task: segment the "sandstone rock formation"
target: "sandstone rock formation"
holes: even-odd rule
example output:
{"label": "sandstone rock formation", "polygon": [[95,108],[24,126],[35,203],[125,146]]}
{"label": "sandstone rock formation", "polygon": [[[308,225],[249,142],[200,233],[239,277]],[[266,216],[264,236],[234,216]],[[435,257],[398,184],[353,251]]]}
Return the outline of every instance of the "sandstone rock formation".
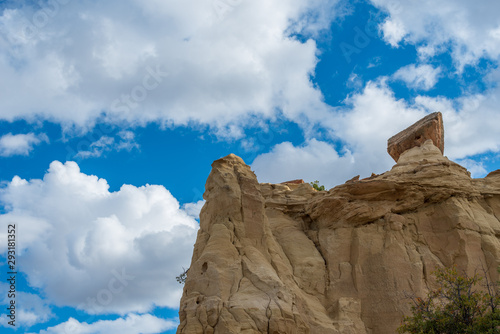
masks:
{"label": "sandstone rock formation", "polygon": [[435,112],[423,118],[411,126],[395,135],[388,140],[388,152],[393,159],[397,162],[402,153],[414,147],[419,147],[430,138],[433,141],[434,145],[440,149],[442,154],[444,151],[444,130],[442,116],[441,112]]}
{"label": "sandstone rock formation", "polygon": [[297,179],[295,180],[293,180],[280,183],[282,184],[299,184],[306,183],[301,179]]}
{"label": "sandstone rock formation", "polygon": [[277,333],[311,333],[380,334],[395,333],[403,315],[410,312],[409,302],[404,297],[405,292],[423,296],[435,283],[432,273],[438,267],[456,265],[470,274],[482,267],[486,268],[490,279],[495,281],[499,278],[496,269],[500,263],[500,170],[482,179],[472,179],[466,169],[444,157],[441,150],[430,140],[401,153],[396,165],[386,173],[340,185],[328,191],[317,192],[307,183],[290,186],[286,184],[259,184],[254,174],[242,159],[232,154],[214,162],[206,184],[205,203],[200,216],[200,227],[179,310],[180,322],[177,333]]}

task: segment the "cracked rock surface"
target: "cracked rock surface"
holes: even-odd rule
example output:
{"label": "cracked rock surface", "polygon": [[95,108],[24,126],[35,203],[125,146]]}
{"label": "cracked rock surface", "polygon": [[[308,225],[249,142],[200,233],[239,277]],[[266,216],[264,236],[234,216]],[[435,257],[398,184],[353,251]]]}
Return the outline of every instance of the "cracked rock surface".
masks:
{"label": "cracked rock surface", "polygon": [[484,267],[492,281],[498,280],[497,268],[500,263],[500,172],[493,172],[483,179],[472,179],[466,169],[449,160],[429,140],[401,154],[396,165],[388,172],[338,186],[328,191],[317,192],[308,184],[259,184],[255,175],[242,159],[232,154],[214,162],[206,184],[205,203],[200,216],[200,226],[179,309],[180,324],[176,333],[287,333],[315,333],[378,334],[395,333],[403,315],[411,311],[404,293],[422,296],[435,284],[432,273],[438,267],[455,265],[470,274]]}

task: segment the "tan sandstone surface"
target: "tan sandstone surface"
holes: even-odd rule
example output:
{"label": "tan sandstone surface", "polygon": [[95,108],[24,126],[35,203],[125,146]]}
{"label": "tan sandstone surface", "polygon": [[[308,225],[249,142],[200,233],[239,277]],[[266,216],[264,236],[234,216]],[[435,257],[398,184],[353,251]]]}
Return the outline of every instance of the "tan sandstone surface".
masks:
{"label": "tan sandstone surface", "polygon": [[409,313],[409,303],[404,293],[422,296],[435,284],[432,273],[438,267],[456,265],[470,274],[482,267],[488,268],[490,279],[497,281],[500,256],[500,171],[494,172],[482,179],[472,179],[466,169],[447,159],[430,139],[400,154],[397,164],[388,172],[340,185],[328,191],[317,192],[308,184],[259,184],[255,175],[242,159],[232,154],[214,162],[206,184],[205,203],[200,216],[200,227],[179,310],[180,322],[177,333],[325,333],[380,334],[395,333],[403,315]]}
{"label": "tan sandstone surface", "polygon": [[421,146],[426,140],[431,139],[434,145],[440,149],[441,153],[444,153],[444,128],[442,115],[439,111],[428,115],[404,130],[395,135],[388,140],[388,146],[387,150],[390,156],[397,162],[402,153],[416,146]]}

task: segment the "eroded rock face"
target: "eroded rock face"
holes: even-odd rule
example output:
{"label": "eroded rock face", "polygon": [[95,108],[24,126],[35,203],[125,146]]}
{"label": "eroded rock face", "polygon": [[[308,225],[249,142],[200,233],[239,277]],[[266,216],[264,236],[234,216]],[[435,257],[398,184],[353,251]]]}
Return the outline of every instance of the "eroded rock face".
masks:
{"label": "eroded rock face", "polygon": [[441,112],[435,112],[423,118],[411,126],[395,135],[388,140],[388,152],[393,159],[397,162],[402,153],[412,148],[421,146],[424,142],[430,139],[436,147],[440,149],[441,153],[444,153],[444,130],[442,116]]}
{"label": "eroded rock face", "polygon": [[238,157],[231,155],[214,162],[206,186],[205,197],[207,201],[201,212],[200,227],[180,306],[178,333],[368,333],[379,334],[394,333],[404,315],[410,312],[408,301],[404,299],[404,292],[423,296],[435,282],[431,274],[437,267],[455,265],[471,274],[482,266],[486,267],[491,280],[498,280],[497,268],[500,260],[500,173],[490,173],[485,179],[472,179],[466,169],[450,161],[429,140],[403,153],[391,171],[338,186],[326,192],[317,192],[307,183],[295,185],[291,188],[285,184],[259,184],[251,169]]}

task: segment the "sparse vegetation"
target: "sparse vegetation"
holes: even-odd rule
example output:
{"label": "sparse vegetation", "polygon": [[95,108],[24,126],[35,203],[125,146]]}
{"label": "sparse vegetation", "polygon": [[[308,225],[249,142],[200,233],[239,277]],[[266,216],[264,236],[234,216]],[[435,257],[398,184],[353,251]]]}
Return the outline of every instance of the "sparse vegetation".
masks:
{"label": "sparse vegetation", "polygon": [[[422,334],[427,333],[433,334],[482,333],[500,333],[500,297],[498,291],[498,283],[493,283],[488,280],[485,269],[482,276],[476,273],[473,277],[459,274],[455,267],[436,270],[434,274],[439,285],[437,289],[430,291],[426,298],[411,297],[413,303],[412,310],[412,315],[404,318],[402,324],[398,329],[398,333]],[[477,287],[481,283],[483,290]]]}
{"label": "sparse vegetation", "polygon": [[319,181],[317,180],[313,182],[310,182],[311,185],[315,190],[320,191],[324,191],[325,189],[324,185],[319,186]]}
{"label": "sparse vegetation", "polygon": [[178,276],[177,275],[176,279],[180,284],[184,284],[186,280],[187,276],[187,271],[188,273],[189,268],[187,269],[183,268],[183,272]]}

